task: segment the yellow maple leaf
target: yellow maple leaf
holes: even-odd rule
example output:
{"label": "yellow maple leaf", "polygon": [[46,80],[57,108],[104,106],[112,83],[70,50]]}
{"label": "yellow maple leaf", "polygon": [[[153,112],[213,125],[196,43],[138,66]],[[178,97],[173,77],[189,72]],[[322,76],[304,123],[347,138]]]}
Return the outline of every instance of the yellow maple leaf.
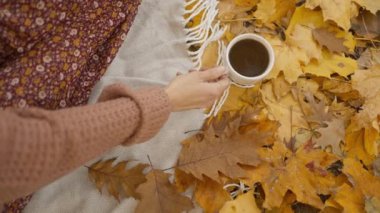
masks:
{"label": "yellow maple leaf", "polygon": [[[270,209],[280,207],[282,202],[283,198],[289,190],[295,194],[298,202],[309,204],[318,208],[322,208],[323,204],[318,195],[319,194],[327,194],[331,193],[332,189],[336,184],[333,176],[327,172],[324,168],[337,160],[337,158],[332,155],[320,150],[309,150],[305,148],[301,148],[295,153],[290,154],[282,144],[282,142],[275,142],[271,149],[267,149],[262,153],[262,157],[267,161],[256,167],[250,169],[246,168],[251,177],[243,180],[248,185],[252,185],[257,182],[261,183],[265,193],[265,199],[263,207]],[[282,159],[288,159],[285,161]]]}
{"label": "yellow maple leaf", "polygon": [[363,7],[368,10],[375,15],[376,15],[377,11],[379,11],[380,9],[380,1],[374,0],[352,0],[357,3]]}
{"label": "yellow maple leaf", "polygon": [[234,0],[235,4],[239,6],[246,7],[251,7],[255,6],[258,2],[260,0]]}
{"label": "yellow maple leaf", "polygon": [[293,11],[294,11],[296,1],[294,0],[289,0],[285,1],[281,0],[262,0],[257,6],[257,11],[254,13],[255,17],[263,23],[267,23],[279,21],[280,19]]}
{"label": "yellow maple leaf", "polygon": [[302,68],[302,64],[309,64],[310,59],[304,51],[297,47],[292,46],[285,43],[280,40],[281,39],[266,37],[271,44],[274,50],[275,54],[275,58],[276,58],[274,66],[272,70],[268,76],[268,78],[274,78],[278,76],[281,71],[283,72],[285,78],[289,83],[293,83],[297,80],[299,76],[303,74]]}
{"label": "yellow maple leaf", "polygon": [[322,59],[318,61],[314,60],[312,61],[307,65],[303,67],[303,72],[313,74],[317,76],[321,76],[325,77],[330,78],[331,74],[337,73],[338,74],[344,77],[346,77],[351,74],[354,73],[357,68],[357,62],[354,60],[350,58],[331,53],[326,50],[323,50],[322,54],[323,58]]}
{"label": "yellow maple leaf", "polygon": [[364,197],[360,190],[356,188],[352,188],[352,187],[345,183],[337,189],[337,192],[331,199],[337,202],[344,210],[344,212],[363,212],[364,208]]}
{"label": "yellow maple leaf", "polygon": [[368,142],[373,140],[371,139],[366,139],[365,134],[366,136],[365,132],[366,130],[364,128],[359,130],[354,131],[349,128],[351,127],[346,128],[345,143],[344,149],[347,154],[348,157],[357,158],[363,161],[364,164],[369,165],[372,163],[375,158],[375,157],[367,152],[365,145],[367,142],[367,144],[371,142]]}
{"label": "yellow maple leaf", "polygon": [[322,50],[321,48],[313,38],[312,30],[311,28],[300,25],[297,24],[294,29],[291,33],[287,38],[287,42],[291,45],[299,48],[305,51],[309,58],[313,58],[317,60],[319,60],[322,56]]}
{"label": "yellow maple leaf", "polygon": [[370,70],[359,70],[353,75],[352,80],[352,84],[354,89],[358,90],[361,95],[365,98],[365,102],[363,106],[362,105],[363,110],[356,114],[353,120],[356,121],[352,124],[358,129],[365,127],[369,127],[371,126],[379,131],[377,120],[377,116],[380,115],[380,65],[372,67]]}
{"label": "yellow maple leaf", "polygon": [[349,0],[332,1],[330,0],[307,0],[305,4],[306,8],[313,9],[314,9],[319,6],[322,10],[323,16],[325,21],[330,20],[334,21],[337,25],[341,27],[345,30],[348,31],[351,25],[350,20],[352,16],[351,15],[351,1]]}
{"label": "yellow maple leaf", "polygon": [[269,114],[269,118],[273,120],[278,121],[281,125],[278,130],[278,136],[282,141],[282,139],[289,140],[293,136],[291,132],[295,133],[297,129],[303,128],[307,129],[308,125],[304,118],[304,114],[303,113],[300,105],[298,101],[293,97],[291,93],[289,93],[281,98],[282,99],[277,100],[273,92],[273,88],[271,83],[267,83],[262,86],[261,91],[262,96],[263,100],[267,107]]}
{"label": "yellow maple leaf", "polygon": [[229,91],[229,95],[223,106],[219,112],[221,113],[229,111],[233,111],[235,112],[240,111],[246,107],[250,105],[255,103],[257,101],[254,99],[258,99],[258,95],[259,85],[255,87],[251,88],[242,88],[235,85],[231,85]]}
{"label": "yellow maple leaf", "polygon": [[380,198],[380,177],[377,177],[371,174],[370,172],[363,168],[363,166],[359,161],[352,158],[345,158],[343,162],[344,165],[343,169],[343,173],[344,173],[350,178],[348,178],[351,183],[353,187],[359,189],[365,196]]}
{"label": "yellow maple leaf", "polygon": [[205,213],[211,213],[218,212],[220,208],[224,207],[223,206],[226,202],[231,200],[231,198],[229,194],[226,190],[223,189],[223,185],[220,184],[206,177],[203,181],[197,181],[197,183],[196,188],[194,193],[195,199],[200,206],[201,206]]}
{"label": "yellow maple leaf", "polygon": [[323,17],[321,11],[316,11],[308,9],[303,6],[299,7],[297,7],[291,19],[288,27],[286,31],[286,35],[290,35],[290,33],[294,31],[294,29],[297,24],[300,25],[307,26],[314,29],[315,28],[327,27],[329,25],[328,24],[324,22]]}
{"label": "yellow maple leaf", "polygon": [[344,31],[339,28],[335,26],[331,25],[323,20],[323,15],[321,11],[308,9],[303,6],[301,6],[296,9],[292,17],[288,27],[286,31],[287,36],[288,36],[294,31],[296,26],[299,25],[311,28],[312,29],[322,28],[326,28],[329,31],[334,32],[336,37],[344,39],[344,46],[345,46],[350,50],[348,51],[353,51],[355,47],[356,43],[356,41],[353,36],[351,32]]}
{"label": "yellow maple leaf", "polygon": [[220,211],[220,213],[259,213],[262,211],[257,207],[255,199],[251,191],[242,195],[238,196],[235,200],[226,202]]}

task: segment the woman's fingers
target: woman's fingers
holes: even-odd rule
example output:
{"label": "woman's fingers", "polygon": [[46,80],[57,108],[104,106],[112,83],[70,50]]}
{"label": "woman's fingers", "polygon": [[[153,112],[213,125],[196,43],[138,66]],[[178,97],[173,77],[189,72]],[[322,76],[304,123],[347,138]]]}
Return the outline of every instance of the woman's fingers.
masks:
{"label": "woman's fingers", "polygon": [[216,93],[217,98],[227,89],[230,83],[230,81],[227,76],[224,76],[219,80],[215,82],[209,84],[211,84],[215,87]]}
{"label": "woman's fingers", "polygon": [[218,67],[217,67],[200,72],[199,73],[200,76],[202,80],[207,81],[213,81],[218,79],[227,73],[226,69],[224,67],[220,66]]}

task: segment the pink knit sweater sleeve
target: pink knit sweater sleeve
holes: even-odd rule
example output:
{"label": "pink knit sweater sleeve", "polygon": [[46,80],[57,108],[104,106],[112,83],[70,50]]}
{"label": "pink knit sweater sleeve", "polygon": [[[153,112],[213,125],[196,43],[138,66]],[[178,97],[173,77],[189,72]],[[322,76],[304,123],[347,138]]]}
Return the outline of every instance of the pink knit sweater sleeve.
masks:
{"label": "pink knit sweater sleeve", "polygon": [[0,203],[31,193],[99,155],[105,151],[119,144],[127,145],[144,141],[155,135],[166,121],[170,113],[171,109],[167,95],[161,87],[144,88],[132,93],[124,85],[116,84],[106,88],[101,95],[97,104],[52,111],[43,110],[35,108],[18,110],[10,109],[0,111]]}

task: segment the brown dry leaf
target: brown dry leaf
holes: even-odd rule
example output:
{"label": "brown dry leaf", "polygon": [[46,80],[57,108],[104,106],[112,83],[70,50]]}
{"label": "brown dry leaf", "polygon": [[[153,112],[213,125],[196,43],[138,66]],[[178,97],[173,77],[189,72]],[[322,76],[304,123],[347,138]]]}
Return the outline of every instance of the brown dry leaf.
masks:
{"label": "brown dry leaf", "polygon": [[206,177],[203,181],[197,181],[196,189],[195,190],[194,195],[195,199],[197,202],[202,208],[205,213],[212,213],[217,212],[222,208],[225,203],[231,200],[231,198],[229,194],[226,190],[223,189],[223,185],[220,184]]}
{"label": "brown dry leaf", "polygon": [[348,52],[348,48],[344,45],[344,41],[346,41],[342,38],[337,38],[335,34],[335,32],[330,32],[328,29],[324,28],[317,28],[312,31],[312,34],[314,38],[321,46],[325,46],[327,48],[332,52],[338,52],[336,53],[344,52]]}
{"label": "brown dry leaf", "polygon": [[380,212],[380,199],[375,197],[370,197],[372,198],[367,198],[365,202],[365,209],[366,213],[376,213]]}
{"label": "brown dry leaf", "polygon": [[256,202],[253,193],[251,191],[244,194],[238,196],[235,200],[226,202],[223,207],[220,211],[220,213],[259,213],[262,211],[257,207]]}
{"label": "brown dry leaf", "polygon": [[334,21],[337,25],[341,27],[345,30],[348,31],[350,27],[350,20],[352,16],[351,11],[351,1],[349,0],[336,1],[326,0],[306,0],[305,6],[310,9],[314,9],[319,6],[321,9],[323,13],[324,20],[330,20]]}
{"label": "brown dry leaf", "polygon": [[363,212],[364,208],[364,197],[360,190],[357,187],[353,188],[347,184],[345,182],[343,185],[336,189],[337,193],[330,199],[332,199],[340,205],[344,210],[344,212]]}
{"label": "brown dry leaf", "polygon": [[[316,124],[319,126],[323,126],[326,122],[331,120],[332,116],[325,104],[321,101],[317,102],[315,99],[313,94],[309,92],[304,92],[304,96],[300,96],[300,92],[298,98],[301,101],[299,102],[303,103],[305,98],[307,102],[307,104],[302,104],[303,105],[303,109],[305,113],[305,119],[310,123]],[[304,106],[307,105],[307,107]]]}
{"label": "brown dry leaf", "polygon": [[351,117],[354,115],[355,111],[354,109],[348,106],[343,102],[339,103],[335,99],[331,104],[329,108],[329,110],[333,115],[334,116],[343,120],[344,121],[344,125],[347,126],[350,121]]}
{"label": "brown dry leaf", "polygon": [[133,197],[137,199],[139,198],[136,192],[136,189],[138,186],[146,181],[145,175],[143,174],[143,170],[148,166],[145,164],[139,164],[127,170],[125,166],[129,163],[126,161],[120,162],[114,166],[111,166],[117,158],[113,158],[105,161],[99,161],[91,165],[88,169],[88,173],[89,177],[96,185],[97,188],[101,193],[103,186],[107,186],[108,192],[119,201],[122,194],[123,194],[127,197]]}
{"label": "brown dry leaf", "polygon": [[203,53],[201,60],[201,69],[207,69],[212,68],[216,66],[218,61],[218,51],[219,45],[217,41],[213,41],[206,47]]}
{"label": "brown dry leaf", "polygon": [[380,155],[373,163],[373,167],[374,175],[380,177]]}
{"label": "brown dry leaf", "polygon": [[169,178],[170,175],[159,170],[152,170],[146,175],[147,182],[139,186],[136,191],[140,194],[141,200],[137,206],[135,212],[138,213],[180,213],[184,211],[187,211],[193,208],[193,205],[190,199],[178,193],[174,185],[170,183]]}
{"label": "brown dry leaf", "polygon": [[337,119],[333,119],[333,120],[326,123],[328,125],[326,128],[322,128],[317,130],[320,134],[321,136],[318,138],[314,138],[313,140],[316,144],[317,145],[323,147],[321,148],[331,147],[333,153],[339,156],[343,155],[342,151],[340,147],[341,142],[343,142],[345,137],[345,128],[343,120]]}
{"label": "brown dry leaf", "polygon": [[375,197],[379,199],[380,197],[380,178],[378,177],[373,176],[370,172],[366,170],[360,162],[354,159],[350,158],[345,158],[343,162],[344,166],[343,169],[343,173],[347,175],[350,182],[353,186],[355,188],[359,189],[365,196],[370,197]]}
{"label": "brown dry leaf", "polygon": [[[203,180],[203,176],[206,176],[216,181],[219,181],[219,172],[231,178],[237,178],[246,176],[245,171],[238,165],[240,164],[256,166],[260,161],[258,157],[255,153],[256,147],[260,144],[263,139],[261,137],[262,133],[257,132],[251,134],[251,138],[239,138],[239,135],[233,137],[228,139],[220,138],[205,138],[202,140],[198,140],[196,136],[193,136],[191,142],[184,144],[179,157],[178,164],[178,168],[187,173],[191,174],[198,179]],[[258,134],[255,137],[254,134]]]}
{"label": "brown dry leaf", "polygon": [[367,11],[362,11],[356,18],[352,19],[352,28],[355,32],[357,35],[362,36],[368,39],[373,39],[379,36],[380,34],[380,24],[379,26],[380,20],[380,13],[377,13],[377,15],[375,15]]}
{"label": "brown dry leaf", "polygon": [[[362,53],[360,58],[358,60],[358,64],[361,69],[364,69],[372,67],[380,64],[380,49],[370,48],[367,49],[367,50]],[[380,19],[379,22],[380,24]]]}

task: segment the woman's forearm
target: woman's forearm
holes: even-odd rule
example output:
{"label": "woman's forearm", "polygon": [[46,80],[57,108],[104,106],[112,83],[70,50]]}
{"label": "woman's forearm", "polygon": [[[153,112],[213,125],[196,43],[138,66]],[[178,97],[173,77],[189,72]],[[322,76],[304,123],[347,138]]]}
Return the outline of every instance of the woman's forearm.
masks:
{"label": "woman's forearm", "polygon": [[92,105],[72,108],[55,111],[49,111],[38,109],[14,110],[5,110],[0,112],[0,201],[7,201],[34,191],[76,168],[114,146],[121,144],[130,144],[146,140],[153,136],[160,129],[167,119],[170,112],[169,98],[161,88],[147,88],[131,94],[123,85],[114,85],[106,88],[100,98],[103,102]]}

